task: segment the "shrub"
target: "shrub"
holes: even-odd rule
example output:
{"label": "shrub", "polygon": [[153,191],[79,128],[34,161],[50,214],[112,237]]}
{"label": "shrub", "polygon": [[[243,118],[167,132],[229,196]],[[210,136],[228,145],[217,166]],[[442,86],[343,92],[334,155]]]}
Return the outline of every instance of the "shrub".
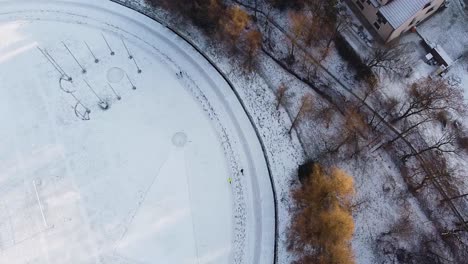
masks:
{"label": "shrub", "polygon": [[360,81],[364,81],[373,86],[377,82],[377,78],[372,71],[370,67],[366,65],[359,55],[357,53],[341,35],[338,35],[335,40],[335,45],[340,56],[356,69],[356,79]]}
{"label": "shrub", "polygon": [[184,17],[189,19],[197,26],[208,34],[214,34],[217,30],[220,24],[220,20],[225,16],[226,8],[221,0],[197,0],[185,1],[163,0],[146,0],[150,5],[157,6],[161,6],[167,9],[178,13]]}
{"label": "shrub", "polygon": [[276,8],[281,9],[279,10],[291,9],[298,10],[304,7],[304,0],[269,0],[270,3]]}
{"label": "shrub", "polygon": [[314,161],[307,161],[307,162],[299,166],[298,171],[298,177],[301,184],[306,184],[306,183],[313,171],[316,164]]}
{"label": "shrub", "polygon": [[468,137],[466,136],[459,136],[457,139],[458,143],[463,150],[468,151]]}
{"label": "shrub", "polygon": [[445,128],[450,120],[449,115],[447,111],[437,111],[435,115],[435,119],[441,123],[444,128]]}

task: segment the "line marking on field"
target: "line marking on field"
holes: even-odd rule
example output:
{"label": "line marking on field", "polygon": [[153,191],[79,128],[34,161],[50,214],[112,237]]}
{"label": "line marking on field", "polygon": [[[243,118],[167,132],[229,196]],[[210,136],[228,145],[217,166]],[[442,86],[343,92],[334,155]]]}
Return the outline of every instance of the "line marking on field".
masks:
{"label": "line marking on field", "polygon": [[36,194],[37,201],[39,205],[40,210],[45,227],[46,229],[48,226],[43,210],[43,207],[41,202],[39,196],[36,185],[36,181],[35,180],[31,181],[33,182],[34,189]]}
{"label": "line marking on field", "polygon": [[156,182],[162,168],[166,163],[174,152],[170,151],[169,152],[164,159],[164,160],[161,164],[157,170],[156,174],[153,176],[150,183],[144,191],[142,195],[138,201],[136,208],[132,211],[130,215],[130,219],[128,221],[125,225],[124,231],[121,236],[115,243],[115,247],[122,242],[126,235],[132,224],[141,207],[146,200],[146,198],[152,187],[155,183]]}
{"label": "line marking on field", "polygon": [[50,226],[45,229],[34,233],[23,239],[16,241],[13,242],[15,243],[10,246],[3,248],[4,251],[22,244],[39,236],[44,233],[48,232],[48,231],[53,229],[54,227],[54,225]]}
{"label": "line marking on field", "polygon": [[197,232],[196,232],[194,212],[192,204],[193,198],[190,181],[189,176],[189,171],[187,157],[186,158],[187,153],[185,149],[179,151],[183,151],[183,160],[185,171],[185,182],[186,180],[188,194],[190,211],[191,220],[192,228],[192,233],[194,241],[194,244],[196,256],[196,263],[200,263],[199,244],[198,246],[197,237]]}

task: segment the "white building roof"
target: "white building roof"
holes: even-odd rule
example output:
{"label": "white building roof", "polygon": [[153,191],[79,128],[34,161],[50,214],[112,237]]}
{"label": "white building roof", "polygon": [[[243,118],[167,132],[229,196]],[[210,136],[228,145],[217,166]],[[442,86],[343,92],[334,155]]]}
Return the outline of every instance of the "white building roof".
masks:
{"label": "white building roof", "polygon": [[440,45],[437,45],[434,49],[434,50],[440,57],[443,61],[443,65],[444,63],[446,67],[451,66],[452,63],[453,65],[453,60],[451,58],[446,52]]}
{"label": "white building roof", "polygon": [[396,29],[412,17],[419,11],[427,4],[431,2],[431,0],[394,0],[389,3],[383,6],[379,9],[381,14],[385,17],[392,27]]}

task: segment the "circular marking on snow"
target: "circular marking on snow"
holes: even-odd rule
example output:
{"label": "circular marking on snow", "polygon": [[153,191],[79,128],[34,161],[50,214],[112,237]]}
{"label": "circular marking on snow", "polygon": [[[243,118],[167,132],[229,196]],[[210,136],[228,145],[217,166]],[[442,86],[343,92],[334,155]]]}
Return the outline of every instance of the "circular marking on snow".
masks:
{"label": "circular marking on snow", "polygon": [[123,78],[125,73],[124,72],[123,70],[117,67],[112,67],[114,68],[110,68],[107,72],[107,80],[111,83],[116,83],[120,82]]}
{"label": "circular marking on snow", "polygon": [[35,186],[41,186],[42,184],[42,180],[41,179],[37,179],[35,181],[34,179],[34,183],[37,185]]}
{"label": "circular marking on snow", "polygon": [[182,132],[178,132],[173,135],[172,140],[173,145],[177,147],[184,147],[187,143],[188,139],[186,133]]}

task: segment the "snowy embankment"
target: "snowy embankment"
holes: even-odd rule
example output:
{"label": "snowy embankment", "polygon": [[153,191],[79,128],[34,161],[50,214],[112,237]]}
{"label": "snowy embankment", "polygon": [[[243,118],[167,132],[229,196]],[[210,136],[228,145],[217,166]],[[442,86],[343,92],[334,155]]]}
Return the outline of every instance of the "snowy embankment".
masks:
{"label": "snowy embankment", "polygon": [[[0,79],[7,89],[1,89],[0,96],[3,129],[0,141],[0,207],[0,262],[21,263],[175,263],[272,263],[274,239],[274,204],[271,185],[263,153],[254,129],[237,98],[228,85],[203,57],[173,33],[155,21],[114,3],[103,1],[26,1],[0,1],[0,36],[7,41],[0,43]],[[285,166],[272,161],[276,173]]]}

